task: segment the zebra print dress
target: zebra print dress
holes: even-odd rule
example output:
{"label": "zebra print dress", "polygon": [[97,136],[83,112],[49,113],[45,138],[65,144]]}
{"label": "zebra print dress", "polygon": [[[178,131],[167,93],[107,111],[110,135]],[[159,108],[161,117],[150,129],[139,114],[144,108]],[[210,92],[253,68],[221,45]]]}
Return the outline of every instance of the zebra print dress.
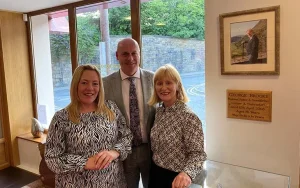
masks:
{"label": "zebra print dress", "polygon": [[[129,128],[126,125],[125,119],[114,102],[110,101],[106,101],[106,105],[115,112],[116,118],[113,122],[109,122],[107,117],[102,115],[98,115],[93,112],[82,114],[80,116],[80,124],[75,124],[68,120],[68,113],[65,108],[57,112],[56,112],[51,122],[46,142],[45,155],[45,159],[48,166],[56,175],[55,178],[55,187],[60,188],[125,188],[127,187],[124,174],[122,161],[126,159],[127,155],[131,152],[131,145],[132,135]],[[109,165],[108,168],[101,170],[85,170],[84,167],[88,158],[103,150],[110,150],[113,149],[117,150],[121,155]]]}

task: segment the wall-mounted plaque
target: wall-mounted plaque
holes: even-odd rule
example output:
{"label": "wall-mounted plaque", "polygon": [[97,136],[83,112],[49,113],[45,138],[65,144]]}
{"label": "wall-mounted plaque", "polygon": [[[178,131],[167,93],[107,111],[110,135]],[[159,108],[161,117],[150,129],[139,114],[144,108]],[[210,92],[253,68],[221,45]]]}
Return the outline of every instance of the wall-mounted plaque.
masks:
{"label": "wall-mounted plaque", "polygon": [[272,118],[272,93],[271,91],[267,91],[245,90],[227,90],[227,117],[229,118],[244,119],[248,120],[265,121],[271,122]]}

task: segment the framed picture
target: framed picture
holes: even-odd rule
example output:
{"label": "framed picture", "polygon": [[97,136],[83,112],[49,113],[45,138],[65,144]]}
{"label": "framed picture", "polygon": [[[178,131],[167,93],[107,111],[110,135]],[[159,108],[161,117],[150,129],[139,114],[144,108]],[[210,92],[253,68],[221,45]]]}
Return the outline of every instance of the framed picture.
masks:
{"label": "framed picture", "polygon": [[242,11],[222,14],[219,16],[220,28],[221,71],[221,75],[279,75],[280,71],[280,59],[279,55],[280,49],[280,6],[274,6],[272,7],[262,8]]}

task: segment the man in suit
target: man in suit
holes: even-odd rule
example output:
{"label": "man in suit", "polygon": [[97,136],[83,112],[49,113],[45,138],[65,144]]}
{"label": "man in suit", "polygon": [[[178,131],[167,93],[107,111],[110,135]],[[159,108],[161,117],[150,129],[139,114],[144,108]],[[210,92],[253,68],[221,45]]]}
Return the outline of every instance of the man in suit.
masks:
{"label": "man in suit", "polygon": [[155,109],[147,104],[153,89],[153,72],[148,71],[140,68],[140,49],[138,43],[133,39],[129,38],[125,38],[118,43],[116,54],[116,57],[120,64],[120,70],[109,75],[103,78],[103,82],[105,93],[105,98],[111,100],[115,101],[117,105],[126,119],[128,125],[131,129],[134,136],[133,140],[138,136],[135,135],[132,128],[131,115],[131,103],[129,98],[131,87],[130,77],[134,77],[136,92],[135,90],[138,106],[139,119],[138,128],[140,131],[140,143],[137,144],[133,141],[132,148],[132,154],[128,156],[124,163],[124,170],[128,188],[138,188],[141,175],[144,188],[148,188],[148,184],[151,158],[150,155],[150,130],[154,121]]}
{"label": "man in suit", "polygon": [[248,43],[246,48],[248,56],[249,56],[249,63],[252,64],[257,63],[258,57],[258,52],[259,40],[258,38],[254,33],[252,29],[248,29],[250,30],[247,30],[246,34],[248,35],[249,39]]}

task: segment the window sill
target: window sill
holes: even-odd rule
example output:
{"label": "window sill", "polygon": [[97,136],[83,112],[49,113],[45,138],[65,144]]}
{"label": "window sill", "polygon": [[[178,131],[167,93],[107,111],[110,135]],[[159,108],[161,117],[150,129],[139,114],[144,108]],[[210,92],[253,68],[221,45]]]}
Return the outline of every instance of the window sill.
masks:
{"label": "window sill", "polygon": [[34,138],[32,134],[30,133],[25,133],[27,134],[23,134],[16,137],[22,139],[33,142],[40,144],[45,144],[47,136],[47,134],[43,134],[42,137],[38,138]]}

